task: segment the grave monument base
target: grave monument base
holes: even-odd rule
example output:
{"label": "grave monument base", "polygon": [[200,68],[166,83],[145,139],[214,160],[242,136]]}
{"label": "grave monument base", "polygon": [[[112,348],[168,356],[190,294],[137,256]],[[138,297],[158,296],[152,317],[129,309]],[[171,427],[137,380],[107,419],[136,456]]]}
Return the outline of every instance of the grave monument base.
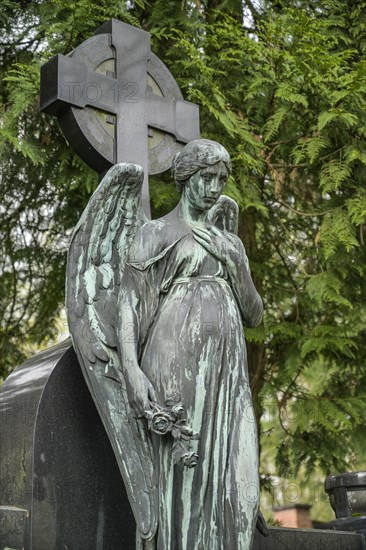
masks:
{"label": "grave monument base", "polygon": [[[39,354],[27,361],[10,375],[0,390],[0,478],[1,482],[0,501],[0,550],[61,550],[135,550],[135,523],[112,449],[83,377],[73,348],[68,340]],[[362,534],[310,529],[269,528],[270,533],[267,538],[256,532],[253,550],[292,550],[297,547],[303,550],[366,550]]]}

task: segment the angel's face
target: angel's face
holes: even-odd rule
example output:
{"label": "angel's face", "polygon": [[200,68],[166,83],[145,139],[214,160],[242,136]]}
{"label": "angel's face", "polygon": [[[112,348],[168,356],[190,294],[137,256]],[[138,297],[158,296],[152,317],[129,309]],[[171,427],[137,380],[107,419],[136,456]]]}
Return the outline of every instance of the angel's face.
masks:
{"label": "angel's face", "polygon": [[199,210],[209,210],[217,201],[222,193],[228,178],[228,171],[224,163],[221,160],[219,163],[200,170],[191,177],[184,188],[184,195],[192,207]]}

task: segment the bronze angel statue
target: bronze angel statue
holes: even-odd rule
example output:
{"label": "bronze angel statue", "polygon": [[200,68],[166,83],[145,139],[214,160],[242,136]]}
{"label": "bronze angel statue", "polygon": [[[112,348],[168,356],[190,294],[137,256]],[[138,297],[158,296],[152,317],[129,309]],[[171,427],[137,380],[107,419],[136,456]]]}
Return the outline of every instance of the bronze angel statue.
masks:
{"label": "bronze angel statue", "polygon": [[158,220],[146,220],[141,205],[142,169],[134,164],[118,164],[111,168],[93,195],[74,232],[69,253],[67,289],[67,311],[73,341],[85,378],[113,447],[137,525],[137,549],[162,550],[250,550],[258,514],[259,492],[257,434],[248,379],[247,358],[243,328],[256,326],[262,319],[262,301],[253,284],[243,244],[236,234],[237,204],[222,193],[231,170],[229,153],[218,142],[202,139],[189,142],[173,160],[172,171],[181,199],[173,211]]}

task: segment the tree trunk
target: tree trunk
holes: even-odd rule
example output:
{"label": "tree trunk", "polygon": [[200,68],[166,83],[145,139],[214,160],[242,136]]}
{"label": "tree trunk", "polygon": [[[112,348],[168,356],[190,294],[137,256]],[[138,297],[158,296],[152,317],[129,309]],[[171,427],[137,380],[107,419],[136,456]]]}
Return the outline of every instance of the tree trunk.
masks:
{"label": "tree trunk", "polygon": [[[247,342],[248,360],[248,366],[250,382],[251,386],[256,417],[258,422],[262,412],[262,407],[259,400],[259,393],[263,385],[264,379],[263,377],[266,364],[266,356],[264,344],[259,344],[251,342]],[[258,256],[258,246],[256,236],[256,212],[250,209],[244,212],[240,212],[239,217],[239,236],[242,240],[244,244],[250,261],[255,261]],[[262,280],[252,272],[253,281],[258,292],[261,296],[262,286]]]}

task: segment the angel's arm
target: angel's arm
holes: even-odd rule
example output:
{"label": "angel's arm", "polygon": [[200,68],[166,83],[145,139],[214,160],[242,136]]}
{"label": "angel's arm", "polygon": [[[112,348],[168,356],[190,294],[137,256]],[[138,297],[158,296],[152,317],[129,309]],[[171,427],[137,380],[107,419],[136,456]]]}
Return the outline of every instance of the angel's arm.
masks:
{"label": "angel's arm", "polygon": [[130,403],[141,416],[150,408],[150,401],[156,401],[154,388],[140,367],[140,359],[144,342],[158,302],[158,294],[156,290],[159,286],[156,280],[156,270],[149,266],[150,257],[154,255],[154,239],[150,238],[152,221],[138,231],[130,248],[124,269],[119,296],[118,304],[117,345],[124,378]]}
{"label": "angel's arm", "polygon": [[122,281],[122,288],[118,307],[119,311],[117,333],[118,347],[125,383],[130,404],[139,416],[144,416],[145,412],[150,409],[150,401],[156,401],[156,397],[154,389],[151,383],[139,367],[139,346],[141,326],[144,318],[144,303],[146,303],[146,297],[142,296],[145,287],[144,280],[144,274],[136,270],[128,264],[126,265]]}
{"label": "angel's arm", "polygon": [[141,313],[141,292],[142,278],[140,273],[136,274],[131,266],[127,264],[125,268],[121,286],[120,296],[118,306],[118,324],[117,331],[119,352],[124,374],[129,377],[133,376],[140,369],[138,359],[139,327],[139,321]]}
{"label": "angel's arm", "polygon": [[[242,241],[237,237],[239,210],[237,203],[232,199],[227,196],[222,195],[209,212],[209,219],[220,231],[214,229],[210,232],[212,238],[212,233],[216,234],[217,242],[221,253],[217,254],[215,247],[207,249],[217,256],[227,266],[231,281],[231,285],[239,308],[242,316],[243,324],[250,327],[258,325],[261,320],[263,312],[262,300],[256,290],[251,277],[248,260]],[[198,239],[201,244],[207,247],[207,244],[214,244],[206,232],[200,231]]]}
{"label": "angel's arm", "polygon": [[212,226],[205,229],[197,227],[192,229],[195,240],[227,266],[232,289],[239,308],[244,326],[252,327],[258,325],[262,319],[263,309],[262,301],[254,286],[250,273],[248,261],[243,244],[237,236],[233,234],[220,231],[216,226]]}
{"label": "angel's arm", "polygon": [[255,287],[250,273],[248,261],[242,241],[236,235],[230,234],[229,238],[237,250],[237,254],[229,254],[226,263],[230,277],[232,289],[242,316],[244,326],[252,327],[256,326],[261,322],[263,314],[263,303]]}

